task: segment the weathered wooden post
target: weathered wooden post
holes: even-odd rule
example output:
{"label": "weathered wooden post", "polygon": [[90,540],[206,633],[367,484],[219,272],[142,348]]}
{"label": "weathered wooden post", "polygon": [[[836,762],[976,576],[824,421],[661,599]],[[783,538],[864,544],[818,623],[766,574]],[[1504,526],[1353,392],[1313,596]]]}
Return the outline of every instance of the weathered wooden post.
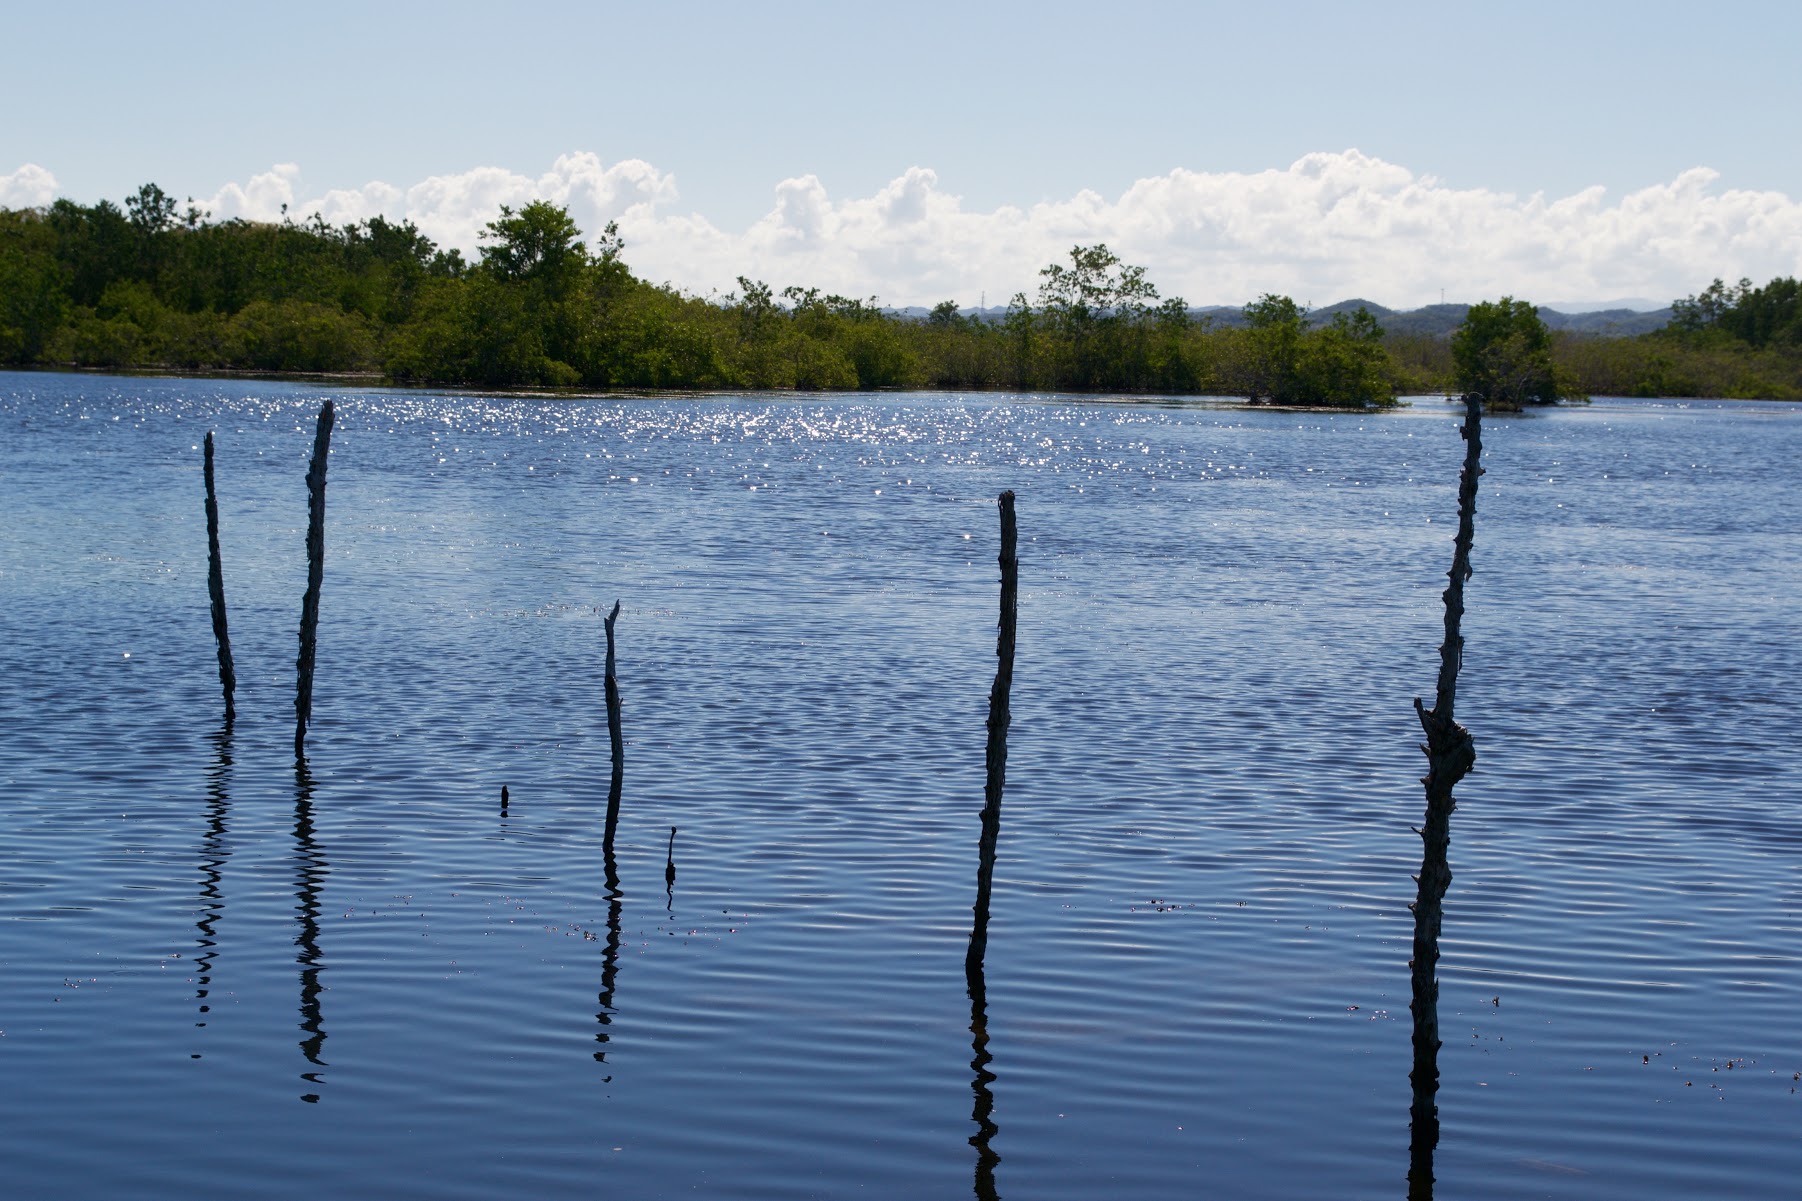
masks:
{"label": "weathered wooden post", "polygon": [[623,778],[623,738],[621,712],[621,701],[616,672],[616,651],[615,624],[620,611],[618,600],[604,620],[606,651],[604,674],[604,689],[611,748],[611,781],[605,831],[605,843],[609,857],[617,825]]}
{"label": "weathered wooden post", "polygon": [[222,562],[219,538],[219,516],[215,485],[214,454],[214,434],[209,430],[204,441],[203,470],[209,554],[208,588],[211,605],[211,618],[216,641],[219,673],[224,702],[224,724],[229,729],[235,720],[235,671],[228,630],[227,613],[223,585]]}
{"label": "weathered wooden post", "polygon": [[1000,1158],[990,1143],[999,1129],[993,1120],[994,1097],[990,1086],[997,1077],[989,1068],[985,970],[986,941],[994,867],[997,855],[1000,813],[1005,774],[1007,732],[1011,722],[1010,701],[1015,645],[1018,585],[1017,542],[1013,492],[1005,491],[999,496],[1001,547],[998,559],[1001,569],[997,670],[991,692],[986,759],[985,803],[982,815],[977,892],[970,941],[966,956],[966,983],[971,1006],[973,1120],[978,1130],[968,1141],[977,1151],[974,1192],[979,1201],[993,1201],[998,1197],[994,1172]]}
{"label": "weathered wooden post", "polygon": [[296,758],[304,757],[306,732],[311,716],[320,592],[323,580],[325,488],[330,439],[335,417],[333,401],[326,399],[318,416],[312,457],[306,479],[309,495],[309,518],[307,535],[308,575],[299,634],[298,679],[297,683],[295,748]]}
{"label": "weathered wooden post", "polygon": [[[617,601],[604,620],[606,643],[604,686],[611,750],[611,775],[603,842],[603,866],[608,895],[608,933],[603,956],[602,982],[597,1018],[601,1028],[595,1038],[603,1046],[593,1053],[597,1061],[606,1063],[606,1045],[609,1041],[622,938],[622,896],[615,847],[623,784],[623,739],[620,695],[617,680],[615,626],[621,605]],[[676,830],[672,827],[666,865],[666,888],[672,912],[674,875],[673,846]]]}
{"label": "weathered wooden post", "polygon": [[616,670],[616,646],[615,627],[621,603],[617,601],[604,620],[606,647],[604,674],[604,690],[610,737],[612,762],[617,765],[623,764],[623,746],[620,698]]}
{"label": "weathered wooden post", "polygon": [[999,495],[1001,547],[998,559],[1001,569],[997,669],[991,691],[986,758],[985,802],[981,819],[978,884],[972,935],[966,957],[966,973],[979,970],[985,952],[991,888],[998,843],[1000,811],[1004,786],[1008,731],[1011,721],[1010,700],[1015,648],[1018,583],[1017,542],[1013,492],[1007,490]]}
{"label": "weathered wooden post", "polygon": [[1428,741],[1423,746],[1430,768],[1422,780],[1426,794],[1425,826],[1417,831],[1424,843],[1416,903],[1411,968],[1413,1035],[1411,1137],[1408,1194],[1412,1201],[1428,1201],[1433,1193],[1432,1159],[1439,1135],[1436,1096],[1438,1081],[1437,1053],[1441,1045],[1437,1017],[1438,983],[1436,973],[1444,898],[1452,877],[1449,867],[1449,818],[1455,806],[1453,788],[1471,769],[1476,759],[1472,735],[1454,720],[1456,682],[1462,658],[1461,620],[1464,610],[1464,586],[1473,573],[1470,563],[1478,479],[1481,475],[1480,397],[1466,395],[1467,417],[1460,431],[1467,447],[1459,485],[1459,522],[1448,586],[1444,592],[1444,630],[1434,708],[1427,710],[1418,696],[1413,703]]}

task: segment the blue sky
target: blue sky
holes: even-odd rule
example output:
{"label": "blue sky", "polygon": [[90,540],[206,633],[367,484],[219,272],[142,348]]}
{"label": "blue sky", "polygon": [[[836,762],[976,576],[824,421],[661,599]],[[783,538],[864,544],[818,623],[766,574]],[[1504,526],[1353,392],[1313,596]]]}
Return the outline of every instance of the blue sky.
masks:
{"label": "blue sky", "polygon": [[469,246],[499,204],[546,194],[591,228],[618,218],[635,269],[695,291],[726,290],[739,273],[912,304],[1031,290],[1037,268],[1078,242],[1106,241],[1192,303],[1240,303],[1270,289],[1321,305],[1356,293],[1394,306],[1513,293],[1551,302],[1688,294],[1718,275],[1802,272],[1802,112],[1793,83],[1802,52],[1802,4],[1768,3],[1381,4],[1041,3],[367,3],[4,5],[8,65],[0,80],[0,204],[120,198],[148,180],[230,216],[271,217],[282,203],[347,221],[379,211],[414,219],[441,241]]}

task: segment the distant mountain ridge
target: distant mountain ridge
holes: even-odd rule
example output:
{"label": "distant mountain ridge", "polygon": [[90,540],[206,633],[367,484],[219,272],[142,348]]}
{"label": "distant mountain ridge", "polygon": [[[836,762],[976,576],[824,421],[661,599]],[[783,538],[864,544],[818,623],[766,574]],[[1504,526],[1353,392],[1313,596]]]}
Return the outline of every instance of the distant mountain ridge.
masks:
{"label": "distant mountain ridge", "polygon": [[[1325,324],[1338,312],[1351,313],[1362,305],[1389,333],[1446,337],[1462,323],[1471,305],[1458,303],[1435,304],[1408,311],[1393,310],[1366,300],[1352,299],[1309,312],[1308,317],[1311,324]],[[1596,336],[1619,337],[1636,336],[1662,328],[1669,323],[1673,313],[1668,306],[1649,312],[1625,308],[1610,308],[1577,313],[1568,313],[1542,306],[1537,310],[1548,329]]]}
{"label": "distant mountain ridge", "polygon": [[[1463,321],[1471,305],[1460,303],[1434,304],[1411,310],[1396,310],[1358,297],[1308,311],[1308,321],[1317,326],[1330,322],[1335,313],[1351,313],[1362,305],[1389,334],[1448,337]],[[1570,312],[1543,306],[1538,309],[1541,318],[1550,330],[1605,337],[1631,337],[1661,329],[1671,321],[1672,311],[1668,306],[1648,311],[1623,306]],[[1189,309],[1191,318],[1206,318],[1221,326],[1242,326],[1245,322],[1242,308],[1235,306],[1211,306]],[[973,306],[958,310],[962,316],[997,322],[1006,317],[1006,307],[996,306],[980,309]],[[925,307],[911,306],[886,311],[902,316],[923,319],[930,313]]]}

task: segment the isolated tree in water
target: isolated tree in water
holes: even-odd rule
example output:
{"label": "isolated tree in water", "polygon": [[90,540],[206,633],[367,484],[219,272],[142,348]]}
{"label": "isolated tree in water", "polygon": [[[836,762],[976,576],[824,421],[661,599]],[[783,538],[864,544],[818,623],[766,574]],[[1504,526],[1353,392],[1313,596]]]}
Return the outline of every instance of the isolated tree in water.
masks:
{"label": "isolated tree in water", "polygon": [[1243,309],[1247,325],[1245,375],[1242,385],[1251,403],[1267,402],[1284,405],[1305,403],[1300,363],[1302,345],[1307,332],[1305,311],[1287,296],[1266,294]]}
{"label": "isolated tree in water", "polygon": [[1552,360],[1551,334],[1532,304],[1505,296],[1499,301],[1474,304],[1451,340],[1455,387],[1462,393],[1479,395],[1491,409],[1518,409],[1526,404],[1553,404],[1562,398]]}

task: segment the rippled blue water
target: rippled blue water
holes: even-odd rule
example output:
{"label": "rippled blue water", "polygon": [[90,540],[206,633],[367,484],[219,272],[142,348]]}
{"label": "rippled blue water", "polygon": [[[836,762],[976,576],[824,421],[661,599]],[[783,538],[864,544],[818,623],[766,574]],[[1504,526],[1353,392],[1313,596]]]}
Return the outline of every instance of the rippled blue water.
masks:
{"label": "rippled blue water", "polygon": [[[973,1107],[989,1091],[997,1192],[1013,1199],[1400,1197],[1407,1165],[1409,940],[1423,763],[1410,698],[1432,687],[1460,455],[1456,412],[1434,400],[1379,416],[986,395],[525,399],[258,383],[8,374],[0,376],[0,1167],[13,1197],[950,1198],[979,1188]],[[1793,710],[1802,672],[1802,407],[1610,401],[1488,423],[1459,715],[1477,737],[1479,768],[1459,789],[1442,967],[1442,1197],[1792,1197],[1802,1176],[1802,818]],[[990,1083],[976,1077],[965,976],[995,618],[996,493],[1018,492],[1023,587],[1009,769],[986,965]],[[336,399],[316,706],[305,779],[292,762],[292,693],[313,414]],[[217,430],[226,586],[240,681],[236,729],[222,734],[207,597],[200,445]],[[601,842],[608,780],[600,615],[617,598],[628,754],[612,904]]]}

